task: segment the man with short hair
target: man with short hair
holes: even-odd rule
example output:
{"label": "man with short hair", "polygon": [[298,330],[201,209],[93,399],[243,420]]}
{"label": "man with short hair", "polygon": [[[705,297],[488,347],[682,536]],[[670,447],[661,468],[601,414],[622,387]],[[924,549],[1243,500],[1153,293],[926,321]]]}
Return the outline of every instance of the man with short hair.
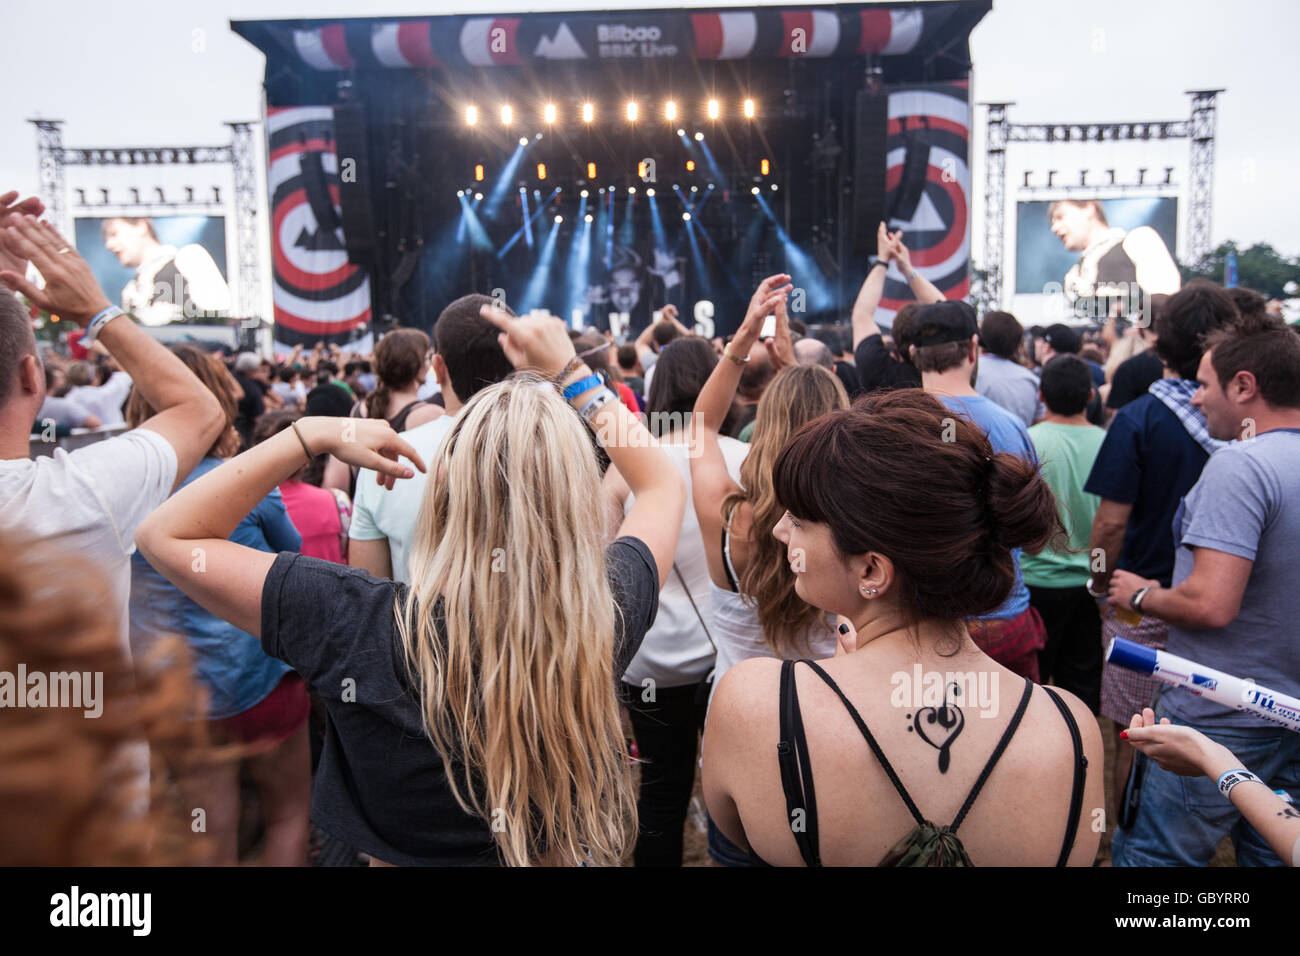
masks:
{"label": "man with short hair", "polygon": [[[1262,311],[1208,337],[1197,371],[1198,388],[1191,402],[1203,412],[1209,435],[1224,442],[1239,439],[1212,454],[1174,521],[1176,556],[1171,588],[1160,581],[1116,570],[1109,584],[1109,603],[1164,620],[1169,626],[1168,651],[1205,666],[1253,680],[1273,691],[1300,698],[1300,576],[1296,572],[1295,543],[1300,537],[1300,337]],[[1146,762],[1138,817],[1130,831],[1117,833],[1112,849],[1115,866],[1207,865],[1224,835],[1232,834],[1238,865],[1284,865],[1259,834],[1206,778],[1181,778]],[[1228,748],[1271,789],[1287,791],[1300,800],[1300,735],[1180,688],[1163,692],[1156,714],[1190,726]]]}
{"label": "man with short hair", "polygon": [[1091,571],[1087,547],[1098,498],[1083,491],[1105,433],[1086,419],[1085,408],[1094,391],[1090,372],[1083,360],[1070,354],[1054,357],[1043,369],[1040,393],[1047,411],[1043,420],[1028,429],[1041,464],[1041,473],[1057,499],[1059,514],[1070,539],[1065,550],[1049,548],[1022,557],[1023,574],[1030,593],[1030,602],[1043,618],[1047,641],[1039,655],[1040,679],[1073,692],[1096,713],[1099,707],[1102,662],[1101,625],[1096,604],[1085,588]]}
{"label": "man with short hair", "polygon": [[[1066,354],[1079,355],[1083,346],[1083,339],[1079,332],[1064,323],[1057,323],[1047,327],[1041,338],[1035,340],[1038,359],[1043,366],[1057,355]],[[1104,412],[1099,398],[1094,394],[1088,405],[1086,413],[1088,421],[1099,426],[1105,423]],[[1099,389],[1105,382],[1105,372],[1101,364],[1083,358],[1089,368],[1093,381],[1094,387]],[[1039,416],[1044,412],[1040,407]]]}
{"label": "man with short hair", "polygon": [[617,363],[624,383],[642,398],[646,398],[646,390],[644,378],[641,372],[641,365],[635,345],[629,343],[619,346],[617,350]]}
{"label": "man with short hair", "polygon": [[1002,311],[991,311],[985,314],[979,332],[981,351],[975,388],[978,394],[990,399],[1019,418],[1026,427],[1032,425],[1036,418],[1038,406],[1039,379],[1033,372],[1015,360],[1023,340],[1023,328],[1012,314]]}
{"label": "man with short hair", "polygon": [[[412,445],[432,470],[441,443],[453,427],[462,408],[478,392],[509,377],[515,370],[499,344],[500,329],[481,316],[482,307],[496,304],[488,295],[470,294],[451,303],[440,314],[433,329],[434,356],[431,363],[444,398],[446,414],[402,433],[402,437]],[[376,576],[409,583],[409,555],[429,474],[412,469],[416,476],[387,489],[377,483],[375,471],[363,468],[358,472],[349,537],[349,565],[362,568]]]}
{"label": "man with short hair", "polygon": [[[978,330],[974,309],[963,301],[947,301],[920,307],[916,314],[911,347],[912,361],[921,374],[922,387],[955,413],[968,417],[985,432],[995,452],[1017,455],[1032,463],[1038,463],[1034,448],[1022,421],[989,399],[979,395],[971,385],[979,361]],[[990,657],[1029,680],[1038,681],[1038,652],[1044,645],[1046,637],[1041,618],[1031,605],[1021,570],[1021,549],[1012,550],[1017,575],[1011,593],[1003,605],[987,617],[967,621],[973,641]]]}
{"label": "man with short hair", "polygon": [[[1157,314],[1155,350],[1165,367],[1164,377],[1142,396],[1121,408],[1112,419],[1084,490],[1100,498],[1088,546],[1094,559],[1089,588],[1095,598],[1105,598],[1112,573],[1120,569],[1168,586],[1174,570],[1175,548],[1172,527],[1180,501],[1195,485],[1210,454],[1225,444],[1210,435],[1201,412],[1191,401],[1198,388],[1195,378],[1203,351],[1202,336],[1237,320],[1238,312],[1224,289],[1206,280],[1195,280],[1169,299]],[[1128,725],[1131,716],[1151,704],[1157,681],[1105,663],[1102,676],[1101,714],[1116,722],[1116,734]],[[1103,647],[1117,636],[1163,651],[1169,628],[1163,620],[1147,615],[1132,615],[1129,621],[1117,616],[1115,608],[1101,606]],[[1116,803],[1121,807],[1120,826],[1131,822],[1123,799],[1133,765],[1131,747],[1116,746],[1114,780]]]}

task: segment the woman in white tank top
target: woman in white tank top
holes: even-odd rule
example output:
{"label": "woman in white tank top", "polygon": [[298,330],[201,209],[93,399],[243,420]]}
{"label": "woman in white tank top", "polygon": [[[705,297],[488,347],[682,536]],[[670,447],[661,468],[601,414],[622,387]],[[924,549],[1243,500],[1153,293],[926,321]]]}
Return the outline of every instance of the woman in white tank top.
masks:
{"label": "woman in white tank top", "polygon": [[[794,592],[795,577],[783,548],[771,533],[784,512],[775,501],[771,481],[772,465],[789,436],[801,426],[827,412],[848,407],[847,395],[836,376],[817,366],[796,364],[785,305],[790,275],[778,274],[765,279],[755,292],[743,322],[696,401],[693,418],[692,496],[708,563],[714,639],[717,648],[714,687],[728,668],[749,657],[824,658],[835,653],[835,636],[831,621],[820,611],[803,602]],[[758,402],[753,440],[738,483],[727,472],[718,434],[739,385],[755,390],[766,376],[771,378]],[[765,319],[775,313],[775,335],[759,346],[759,334]]]}

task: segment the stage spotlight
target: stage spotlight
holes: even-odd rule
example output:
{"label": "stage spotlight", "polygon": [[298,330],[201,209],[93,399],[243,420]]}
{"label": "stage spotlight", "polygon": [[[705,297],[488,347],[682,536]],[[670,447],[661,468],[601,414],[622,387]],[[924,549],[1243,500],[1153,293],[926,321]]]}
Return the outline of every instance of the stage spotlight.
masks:
{"label": "stage spotlight", "polygon": [[689,172],[694,172],[696,164],[694,160],[688,160],[686,164],[686,170]]}
{"label": "stage spotlight", "polygon": [[628,189],[628,195],[636,195],[636,187],[630,186]]}
{"label": "stage spotlight", "polygon": [[540,180],[545,180],[547,176],[547,169],[545,163],[537,163],[537,178]]}
{"label": "stage spotlight", "polygon": [[698,186],[694,185],[693,184],[690,188],[690,192],[694,193],[698,192]]}
{"label": "stage spotlight", "polygon": [[755,195],[755,196],[759,195],[760,190],[758,186],[751,187],[751,194]]}
{"label": "stage spotlight", "polygon": [[760,173],[764,176],[768,175],[770,171],[770,164],[768,159],[765,158],[760,161]]}
{"label": "stage spotlight", "polygon": [[584,189],[580,193],[580,198],[588,198],[589,194],[588,190]]}
{"label": "stage spotlight", "polygon": [[597,165],[593,162],[589,162],[587,165],[587,179],[595,179],[597,175]]}
{"label": "stage spotlight", "polygon": [[586,214],[583,220],[587,223],[593,222],[593,216],[590,214]]}
{"label": "stage spotlight", "polygon": [[755,105],[753,99],[745,99],[743,105],[743,113],[746,118],[754,118],[755,114]]}
{"label": "stage spotlight", "polygon": [[470,126],[476,125],[478,118],[478,112],[476,106],[468,106],[466,109],[465,118],[466,124]]}
{"label": "stage spotlight", "polygon": [[465,192],[462,188],[462,190],[458,190],[457,194],[458,198],[463,198],[465,194]]}
{"label": "stage spotlight", "polygon": [[629,101],[626,105],[626,115],[628,120],[633,122],[637,120],[638,116],[638,107],[637,103],[633,101]]}
{"label": "stage spotlight", "polygon": [[[718,119],[720,112],[720,103],[715,99],[710,99],[707,104],[707,114],[710,119]],[[698,133],[696,138],[699,138]]]}
{"label": "stage spotlight", "polygon": [[589,123],[594,120],[594,105],[590,103],[585,103],[582,107],[582,117],[583,121]]}
{"label": "stage spotlight", "polygon": [[563,222],[563,215],[556,215],[554,218],[554,223],[559,224]]}
{"label": "stage spotlight", "polygon": [[707,187],[710,191],[714,189],[715,188],[715,184],[713,183],[709,183]]}
{"label": "stage spotlight", "polygon": [[528,146],[529,140],[525,137],[521,137],[519,141],[519,146]]}
{"label": "stage spotlight", "polygon": [[508,105],[502,105],[500,114],[502,124],[507,126],[511,124],[513,117],[513,113],[512,108]]}
{"label": "stage spotlight", "polygon": [[474,197],[475,201],[482,201],[484,195],[480,192],[475,192]]}
{"label": "stage spotlight", "polygon": [[688,212],[684,212],[682,215],[682,220],[688,223],[691,219],[691,214]]}
{"label": "stage spotlight", "polygon": [[652,198],[656,195],[655,190],[652,186],[651,188],[647,188],[646,192],[646,196]]}
{"label": "stage spotlight", "polygon": [[555,122],[557,113],[556,106],[553,104],[546,104],[544,108],[544,121],[549,124]]}
{"label": "stage spotlight", "polygon": [[694,138],[697,142],[703,140],[704,136],[703,132],[698,131],[694,134]]}
{"label": "stage spotlight", "polygon": [[685,137],[685,130],[679,127],[676,132],[679,137]]}
{"label": "stage spotlight", "polygon": [[665,103],[665,118],[670,121],[676,119],[677,113],[676,103],[670,100]]}
{"label": "stage spotlight", "polygon": [[776,183],[772,183],[770,187],[772,191],[776,191],[778,190],[778,186]]}
{"label": "stage spotlight", "polygon": [[474,169],[475,180],[480,182],[484,180],[485,176],[484,166],[481,164],[477,164]]}

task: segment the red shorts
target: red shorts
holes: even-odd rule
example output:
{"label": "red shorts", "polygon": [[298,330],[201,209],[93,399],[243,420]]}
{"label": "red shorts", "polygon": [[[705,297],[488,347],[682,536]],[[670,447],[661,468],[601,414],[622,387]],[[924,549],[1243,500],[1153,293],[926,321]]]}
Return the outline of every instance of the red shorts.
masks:
{"label": "red shorts", "polygon": [[302,727],[309,715],[310,703],[308,691],[304,681],[296,672],[289,671],[268,696],[252,708],[217,722],[223,732],[234,742],[249,744],[277,745],[288,739]]}

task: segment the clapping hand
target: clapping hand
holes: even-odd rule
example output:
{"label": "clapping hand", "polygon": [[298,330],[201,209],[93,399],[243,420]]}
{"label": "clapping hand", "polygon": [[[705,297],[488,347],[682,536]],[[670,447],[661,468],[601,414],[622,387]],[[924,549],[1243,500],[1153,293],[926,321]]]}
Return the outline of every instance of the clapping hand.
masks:
{"label": "clapping hand", "polygon": [[[84,328],[101,311],[111,304],[98,285],[87,263],[52,226],[29,215],[10,213],[5,216],[6,226],[3,230],[3,245],[6,251],[5,263],[18,262],[24,264],[18,269],[6,268],[0,271],[0,280],[10,288],[22,294],[39,308],[73,321]],[[25,278],[25,264],[29,260],[45,279],[45,288],[39,289]]]}
{"label": "clapping hand", "polygon": [[747,356],[758,339],[764,321],[768,315],[774,312],[779,302],[783,302],[792,287],[789,283],[791,277],[787,274],[776,274],[765,279],[760,283],[752,297],[745,317],[740,327],[733,337],[730,347],[732,353],[740,357]]}

